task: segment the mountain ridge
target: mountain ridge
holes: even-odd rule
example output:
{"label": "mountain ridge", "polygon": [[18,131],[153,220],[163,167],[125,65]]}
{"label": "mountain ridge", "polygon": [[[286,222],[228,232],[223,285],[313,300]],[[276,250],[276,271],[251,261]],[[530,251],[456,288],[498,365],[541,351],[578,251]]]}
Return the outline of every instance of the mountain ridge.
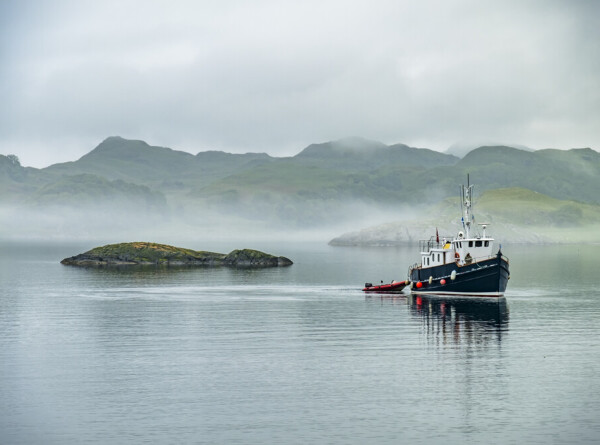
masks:
{"label": "mountain ridge", "polygon": [[430,206],[454,195],[457,187],[468,175],[483,191],[518,186],[560,200],[573,200],[595,205],[600,204],[600,153],[588,148],[563,151],[551,149],[530,152],[507,146],[483,146],[473,150],[463,158],[398,143],[390,145],[357,137],[309,145],[294,156],[273,157],[265,153],[235,154],[212,150],[199,152],[195,155],[165,147],[155,147],[143,141],[109,137],[78,160],[38,169],[22,166],[12,158],[0,155],[0,204],[41,209],[50,206],[75,206],[98,209],[93,214],[103,214],[120,202],[119,210],[111,213],[126,225],[124,206],[143,210],[135,220],[152,219],[150,212],[159,213],[159,221],[178,221],[191,226],[216,221],[236,220],[242,225],[249,221],[267,227],[288,227],[292,229],[324,226],[368,218],[383,218],[390,213]]}

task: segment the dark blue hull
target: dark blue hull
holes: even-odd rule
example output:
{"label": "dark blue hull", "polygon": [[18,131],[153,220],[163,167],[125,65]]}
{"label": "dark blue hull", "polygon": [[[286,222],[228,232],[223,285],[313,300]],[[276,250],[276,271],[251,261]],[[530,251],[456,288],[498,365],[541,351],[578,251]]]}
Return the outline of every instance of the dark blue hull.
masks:
{"label": "dark blue hull", "polygon": [[[411,291],[415,293],[428,294],[478,296],[502,296],[506,289],[509,277],[509,262],[499,251],[495,257],[467,265],[460,266],[454,263],[424,268],[417,267],[410,270]],[[452,280],[453,271],[456,273]]]}

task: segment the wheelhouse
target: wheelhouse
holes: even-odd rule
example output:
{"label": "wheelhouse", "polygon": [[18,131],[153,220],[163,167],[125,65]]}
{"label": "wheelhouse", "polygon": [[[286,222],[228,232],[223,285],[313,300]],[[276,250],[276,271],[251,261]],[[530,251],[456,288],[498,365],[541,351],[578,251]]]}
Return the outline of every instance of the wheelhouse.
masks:
{"label": "wheelhouse", "polygon": [[442,237],[441,242],[436,228],[436,235],[427,240],[421,240],[420,245],[421,263],[420,268],[427,268],[439,266],[452,263],[456,263],[459,266],[467,265],[492,258],[493,256],[492,252],[494,239],[486,235],[486,229],[489,223],[479,223],[482,229],[481,233],[472,234],[472,226],[475,219],[471,211],[471,199],[473,191],[473,185],[469,185],[461,187],[461,203],[463,214],[461,220],[464,231],[459,231],[456,237]]}

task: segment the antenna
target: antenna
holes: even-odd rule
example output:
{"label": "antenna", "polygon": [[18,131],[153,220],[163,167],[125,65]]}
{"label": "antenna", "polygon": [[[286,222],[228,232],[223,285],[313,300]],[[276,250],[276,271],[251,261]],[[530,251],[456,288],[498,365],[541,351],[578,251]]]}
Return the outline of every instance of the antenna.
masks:
{"label": "antenna", "polygon": [[484,238],[486,238],[486,228],[491,224],[486,222],[487,223],[478,223],[479,226],[481,226],[483,231],[482,236]]}

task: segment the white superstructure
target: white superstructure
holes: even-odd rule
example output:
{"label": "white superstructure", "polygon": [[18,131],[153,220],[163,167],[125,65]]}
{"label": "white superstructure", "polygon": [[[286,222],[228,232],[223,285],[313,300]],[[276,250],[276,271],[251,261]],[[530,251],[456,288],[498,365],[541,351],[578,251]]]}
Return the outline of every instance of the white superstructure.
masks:
{"label": "white superstructure", "polygon": [[467,186],[461,186],[461,205],[463,214],[461,220],[463,226],[463,230],[459,231],[457,235],[451,239],[442,238],[441,242],[438,234],[428,240],[420,240],[421,268],[427,268],[446,264],[455,263],[461,266],[488,259],[494,256],[492,252],[494,239],[486,234],[487,223],[480,224],[482,227],[482,234],[476,233],[473,227],[475,219],[472,213],[472,203],[473,185],[468,184]]}

